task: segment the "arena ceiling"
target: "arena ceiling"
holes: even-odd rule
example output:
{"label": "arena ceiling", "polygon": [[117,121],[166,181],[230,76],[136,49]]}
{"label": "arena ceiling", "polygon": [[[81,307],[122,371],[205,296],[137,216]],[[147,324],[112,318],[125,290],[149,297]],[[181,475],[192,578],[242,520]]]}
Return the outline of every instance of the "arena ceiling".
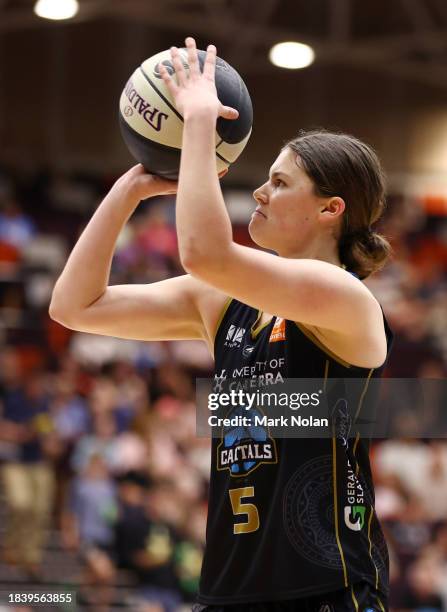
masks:
{"label": "arena ceiling", "polygon": [[[282,143],[302,128],[321,127],[353,133],[376,147],[388,172],[396,176],[396,183],[408,185],[408,173],[447,175],[447,0],[79,0],[81,10],[74,19],[60,23],[38,18],[33,12],[34,0],[0,0],[0,162],[33,168],[37,161],[62,169],[87,167],[118,172],[131,161],[118,129],[117,114],[119,96],[128,77],[142,60],[174,44],[181,45],[186,35],[195,35],[199,48],[215,42],[219,54],[239,71],[247,84],[254,106],[254,130],[247,149],[227,179],[237,185],[258,185]],[[268,51],[274,43],[292,39],[313,45],[317,59],[311,67],[296,71],[276,68],[268,61]]]}
{"label": "arena ceiling", "polygon": [[[178,35],[193,34],[203,43],[212,41],[225,50],[225,59],[236,64],[245,74],[266,73],[274,69],[267,60],[267,51],[274,42],[293,39],[310,44],[315,48],[319,65],[363,68],[403,79],[427,84],[435,88],[447,90],[447,0],[80,0],[80,11],[67,27],[77,23],[111,21],[126,24],[145,24],[157,35],[159,47],[169,46]],[[35,16],[32,11],[34,0],[0,0],[0,33],[28,30],[40,30],[60,27],[60,23],[51,23]]]}

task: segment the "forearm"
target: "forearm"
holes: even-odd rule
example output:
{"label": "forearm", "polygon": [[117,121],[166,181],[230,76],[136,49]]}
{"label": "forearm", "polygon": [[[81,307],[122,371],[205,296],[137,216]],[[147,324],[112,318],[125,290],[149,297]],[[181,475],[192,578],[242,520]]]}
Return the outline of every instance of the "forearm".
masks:
{"label": "forearm", "polygon": [[112,189],[102,202],[81,235],[71,253],[63,271],[54,288],[50,310],[68,313],[84,309],[99,298],[104,292],[108,284],[113,255],[117,239],[123,227],[139,203],[130,190],[122,189]]}
{"label": "forearm", "polygon": [[216,170],[215,149],[215,120],[212,115],[205,113],[185,118],[178,192],[176,210],[176,219],[180,256],[183,264],[186,268],[200,261],[217,261],[232,243],[232,226],[225,205]]}

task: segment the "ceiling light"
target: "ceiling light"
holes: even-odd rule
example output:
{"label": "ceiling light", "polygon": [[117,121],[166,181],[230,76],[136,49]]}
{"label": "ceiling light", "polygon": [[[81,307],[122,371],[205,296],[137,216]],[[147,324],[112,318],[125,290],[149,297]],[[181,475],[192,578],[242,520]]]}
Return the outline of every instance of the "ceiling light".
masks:
{"label": "ceiling light", "polygon": [[283,42],[275,45],[271,48],[269,55],[270,61],[276,66],[291,69],[297,69],[304,68],[313,63],[315,56],[314,50],[308,45],[296,42]]}
{"label": "ceiling light", "polygon": [[38,0],[34,7],[34,12],[40,17],[55,20],[60,20],[69,19],[75,16],[80,8],[77,0]]}

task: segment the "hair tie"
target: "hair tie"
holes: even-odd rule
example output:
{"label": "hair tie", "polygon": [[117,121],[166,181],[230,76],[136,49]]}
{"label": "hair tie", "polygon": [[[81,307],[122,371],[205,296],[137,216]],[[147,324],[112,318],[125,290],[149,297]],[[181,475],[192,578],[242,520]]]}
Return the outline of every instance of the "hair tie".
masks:
{"label": "hair tie", "polygon": [[370,226],[362,229],[349,232],[343,237],[343,241],[351,243],[358,241],[363,241],[363,242],[371,240],[373,238],[374,232]]}

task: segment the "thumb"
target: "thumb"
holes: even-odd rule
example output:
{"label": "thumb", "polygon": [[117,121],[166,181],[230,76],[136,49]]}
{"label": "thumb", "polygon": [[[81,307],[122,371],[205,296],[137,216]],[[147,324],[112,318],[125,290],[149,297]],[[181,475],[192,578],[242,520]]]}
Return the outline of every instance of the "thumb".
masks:
{"label": "thumb", "polygon": [[237,119],[239,116],[239,112],[235,109],[231,107],[221,105],[219,112],[219,116],[222,117],[226,119],[233,120]]}

